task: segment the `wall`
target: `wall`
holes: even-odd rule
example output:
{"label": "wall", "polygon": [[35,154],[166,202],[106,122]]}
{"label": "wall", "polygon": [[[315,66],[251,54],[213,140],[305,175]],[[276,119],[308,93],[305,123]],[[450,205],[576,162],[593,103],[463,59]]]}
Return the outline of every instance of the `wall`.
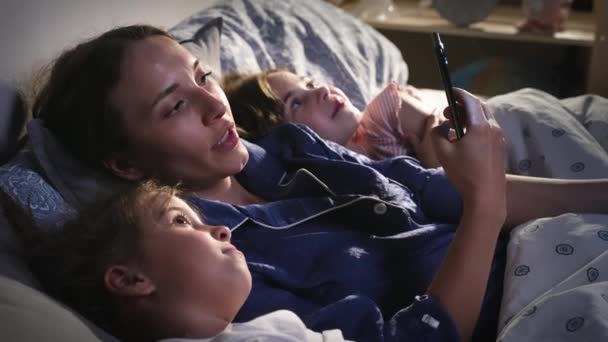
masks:
{"label": "wall", "polygon": [[205,7],[205,0],[39,0],[0,0],[0,80],[16,83],[20,83],[29,78],[33,69],[50,61],[65,47],[102,32],[114,26],[136,23],[146,23],[167,28],[171,27],[182,19]]}

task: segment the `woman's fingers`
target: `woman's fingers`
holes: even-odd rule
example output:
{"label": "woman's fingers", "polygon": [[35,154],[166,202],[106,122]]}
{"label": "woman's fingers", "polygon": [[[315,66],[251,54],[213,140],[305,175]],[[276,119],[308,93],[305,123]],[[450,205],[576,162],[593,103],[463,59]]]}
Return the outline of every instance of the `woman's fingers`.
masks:
{"label": "woman's fingers", "polygon": [[486,119],[486,116],[480,100],[476,97],[465,90],[460,88],[454,87],[453,92],[457,100],[464,105],[465,110],[460,112],[465,118],[465,122],[469,130],[473,126],[479,125],[483,125],[487,123],[488,119]]}
{"label": "woman's fingers", "polygon": [[450,137],[451,125],[449,121],[444,121],[439,125],[433,128],[430,133],[432,141],[434,145],[436,150],[446,151],[444,153],[449,153],[452,149],[452,144],[449,137]]}
{"label": "woman's fingers", "polygon": [[[451,110],[449,106],[444,108],[443,113],[444,117],[448,119],[451,119]],[[462,113],[464,111],[464,107],[460,102],[456,102],[456,110],[458,113]]]}
{"label": "woman's fingers", "polygon": [[486,117],[491,125],[496,127],[500,127],[500,126],[494,114],[494,112],[492,108],[487,105],[487,104],[482,102],[482,108]]}
{"label": "woman's fingers", "polygon": [[446,170],[451,169],[453,174],[457,174],[462,170],[458,170],[458,164],[462,161],[469,165],[482,168],[492,165],[497,166],[493,159],[503,154],[504,144],[504,135],[495,118],[491,109],[476,97],[464,90],[454,87],[454,95],[462,107],[460,113],[464,119],[466,131],[464,139],[458,140],[450,138],[455,135],[448,121],[432,130],[432,138],[438,158]]}

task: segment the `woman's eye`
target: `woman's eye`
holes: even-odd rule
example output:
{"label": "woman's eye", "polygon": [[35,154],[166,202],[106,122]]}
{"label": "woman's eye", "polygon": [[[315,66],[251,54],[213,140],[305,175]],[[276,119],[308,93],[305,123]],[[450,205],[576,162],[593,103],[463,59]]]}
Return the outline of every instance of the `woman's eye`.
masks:
{"label": "woman's eye", "polygon": [[186,100],[179,100],[171,109],[169,112],[167,112],[165,116],[168,117],[178,112],[185,106],[186,102]]}
{"label": "woman's eye", "polygon": [[203,73],[203,75],[202,75],[200,80],[203,85],[207,83],[208,79],[207,78],[213,73],[210,71]]}
{"label": "woman's eye", "polygon": [[179,214],[180,215],[176,215],[173,219],[173,223],[175,224],[182,225],[189,225],[190,223],[187,217],[183,215]]}
{"label": "woman's eye", "polygon": [[319,85],[316,81],[312,80],[310,80],[306,83],[306,87],[309,89],[314,89],[318,87]]}

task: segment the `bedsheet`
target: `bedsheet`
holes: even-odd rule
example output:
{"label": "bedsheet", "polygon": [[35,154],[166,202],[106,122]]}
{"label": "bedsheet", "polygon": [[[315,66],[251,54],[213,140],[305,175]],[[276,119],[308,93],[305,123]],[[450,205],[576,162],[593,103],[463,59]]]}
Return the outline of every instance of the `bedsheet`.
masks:
{"label": "bedsheet", "polygon": [[492,109],[505,135],[507,143],[507,172],[514,174],[542,177],[577,179],[602,178],[608,177],[608,99],[592,95],[586,95],[560,100],[545,92],[535,89],[528,88],[491,98],[487,102]]}
{"label": "bedsheet", "polygon": [[507,252],[507,260],[504,289],[499,322],[499,341],[608,341],[608,215],[586,214],[567,214],[552,218],[545,218],[532,221],[513,229]]}
{"label": "bedsheet", "polygon": [[[512,231],[508,249],[502,302],[499,320],[499,341],[585,341],[608,340],[608,215],[582,214],[569,214],[556,217],[539,219],[518,226]],[[509,173],[533,176],[578,179],[608,177],[608,100],[597,96],[587,95],[565,99],[558,99],[544,92],[533,89],[522,90],[491,98],[487,101],[504,131],[507,143],[507,169]]]}

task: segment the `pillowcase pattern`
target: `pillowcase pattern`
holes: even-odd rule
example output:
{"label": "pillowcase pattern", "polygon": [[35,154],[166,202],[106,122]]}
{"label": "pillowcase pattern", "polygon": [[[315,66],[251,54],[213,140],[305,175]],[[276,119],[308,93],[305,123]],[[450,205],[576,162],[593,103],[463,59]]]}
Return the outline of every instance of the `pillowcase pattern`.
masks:
{"label": "pillowcase pattern", "polygon": [[6,194],[18,205],[26,210],[30,211],[36,224],[43,229],[50,229],[59,225],[69,218],[75,215],[75,211],[54,188],[50,186],[46,179],[42,178],[35,163],[33,154],[31,150],[27,149],[22,151],[9,162],[0,167],[0,189]]}
{"label": "pillowcase pattern", "polygon": [[205,69],[212,72],[211,76],[217,80],[221,79],[220,47],[220,43],[223,18],[214,18],[206,23],[189,38],[181,40],[180,44],[186,48],[204,64]]}

